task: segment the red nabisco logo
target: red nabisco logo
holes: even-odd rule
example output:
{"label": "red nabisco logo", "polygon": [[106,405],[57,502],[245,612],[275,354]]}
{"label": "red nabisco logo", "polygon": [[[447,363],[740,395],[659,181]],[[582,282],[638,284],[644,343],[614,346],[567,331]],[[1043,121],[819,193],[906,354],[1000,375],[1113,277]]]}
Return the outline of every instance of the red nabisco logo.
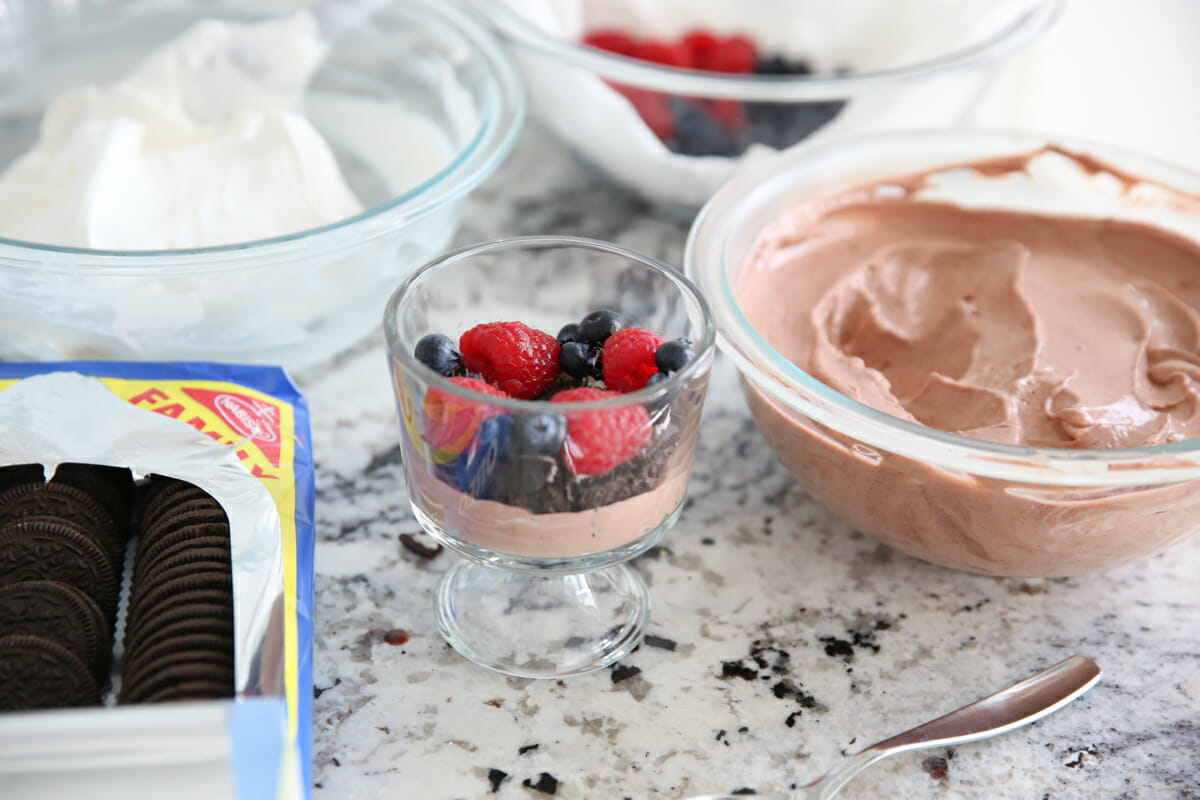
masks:
{"label": "red nabisco logo", "polygon": [[262,453],[277,468],[280,460],[280,408],[271,402],[235,393],[189,388],[184,388],[185,393],[217,414],[239,435],[252,439]]}
{"label": "red nabisco logo", "polygon": [[278,437],[271,427],[278,428],[277,409],[269,404],[259,401],[250,400],[229,394],[222,394],[215,397],[215,409],[228,424],[244,436],[250,437],[262,442],[278,442]]}

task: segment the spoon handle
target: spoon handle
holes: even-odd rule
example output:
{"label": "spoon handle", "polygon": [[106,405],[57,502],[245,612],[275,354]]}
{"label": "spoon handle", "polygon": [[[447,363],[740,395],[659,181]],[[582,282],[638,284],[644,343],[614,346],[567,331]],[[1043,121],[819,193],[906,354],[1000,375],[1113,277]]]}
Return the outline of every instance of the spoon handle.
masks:
{"label": "spoon handle", "polygon": [[910,730],[874,744],[849,759],[839,768],[805,787],[813,800],[827,800],[866,767],[886,757],[910,750],[960,744],[1004,733],[1034,721],[1062,707],[1092,687],[1101,678],[1101,669],[1090,659],[1077,654],[1055,665],[996,693]]}

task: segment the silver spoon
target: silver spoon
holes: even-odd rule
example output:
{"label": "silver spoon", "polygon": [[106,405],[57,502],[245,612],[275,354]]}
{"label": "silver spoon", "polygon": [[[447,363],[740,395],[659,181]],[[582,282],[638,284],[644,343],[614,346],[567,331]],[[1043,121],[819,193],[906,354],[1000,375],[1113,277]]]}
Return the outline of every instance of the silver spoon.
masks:
{"label": "silver spoon", "polygon": [[[887,757],[907,751],[961,744],[1005,733],[1039,719],[1059,709],[1091,688],[1100,678],[1102,671],[1091,659],[1077,654],[1057,664],[994,694],[905,732],[870,746],[850,758],[838,768],[800,788],[801,794],[781,792],[755,796],[762,800],[829,800],[858,774],[869,766]],[[744,795],[705,795],[692,797],[686,800],[747,800]]]}

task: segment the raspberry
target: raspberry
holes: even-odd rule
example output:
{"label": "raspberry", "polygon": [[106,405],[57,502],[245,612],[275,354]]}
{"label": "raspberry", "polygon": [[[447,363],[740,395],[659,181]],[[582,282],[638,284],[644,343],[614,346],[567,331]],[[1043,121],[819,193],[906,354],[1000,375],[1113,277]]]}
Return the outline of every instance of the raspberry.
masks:
{"label": "raspberry", "polygon": [[717,37],[709,31],[702,29],[694,29],[686,34],[682,40],[682,44],[690,53],[693,67],[697,69],[706,70],[711,68],[712,61],[720,43]]}
{"label": "raspberry", "polygon": [[630,102],[646,124],[661,141],[668,141],[675,136],[675,118],[670,106],[668,96],[660,92],[632,87],[614,85],[613,87]]}
{"label": "raspberry", "polygon": [[[501,409],[482,403],[459,397],[432,387],[426,392],[422,407],[424,420],[424,440],[439,453],[434,453],[436,461],[443,454],[450,456],[459,454],[466,450],[480,425],[488,419],[501,413]],[[493,397],[508,397],[505,393],[478,379],[463,377],[451,377],[450,381],[459,386]]]}
{"label": "raspberry", "polygon": [[559,373],[558,357],[560,349],[555,337],[519,322],[498,322],[477,325],[460,336],[459,348],[468,371],[478,373],[508,395],[520,399],[533,399],[547,390],[557,380]]}
{"label": "raspberry", "polygon": [[640,60],[674,67],[689,68],[693,65],[690,52],[684,45],[652,40],[648,40],[638,44],[633,55]]}
{"label": "raspberry", "polygon": [[583,40],[586,45],[622,55],[632,56],[637,48],[637,44],[634,38],[628,34],[617,30],[602,30],[587,34]]}
{"label": "raspberry", "polygon": [[706,100],[706,106],[711,116],[719,122],[726,128],[735,131],[742,131],[747,125],[742,103],[736,100],[720,99]]}
{"label": "raspberry", "polygon": [[603,375],[608,388],[621,392],[631,392],[644,388],[649,377],[658,371],[655,361],[656,350],[665,341],[653,332],[636,328],[623,328],[615,333],[605,342],[602,357]]}
{"label": "raspberry", "polygon": [[[576,476],[591,476],[600,475],[636,456],[652,437],[653,431],[648,413],[642,405],[636,404],[611,409],[567,411],[567,436],[562,449],[562,458],[568,469]],[[557,403],[586,402],[621,396],[616,392],[590,388],[577,388],[559,392],[550,400]]]}
{"label": "raspberry", "polygon": [[751,73],[755,71],[757,64],[757,52],[754,43],[745,36],[731,36],[720,41],[719,45],[712,59],[710,68],[715,71],[731,73]]}

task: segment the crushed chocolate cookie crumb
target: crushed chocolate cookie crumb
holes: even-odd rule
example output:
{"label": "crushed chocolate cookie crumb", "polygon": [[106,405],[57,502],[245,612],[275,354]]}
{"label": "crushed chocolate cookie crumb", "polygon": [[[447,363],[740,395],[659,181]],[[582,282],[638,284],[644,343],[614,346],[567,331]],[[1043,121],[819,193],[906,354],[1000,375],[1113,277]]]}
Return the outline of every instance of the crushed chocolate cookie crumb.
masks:
{"label": "crushed chocolate cookie crumb", "polygon": [[842,657],[849,661],[854,655],[854,650],[850,642],[836,637],[828,636],[830,637],[820,637],[819,641],[823,642],[825,646],[824,650],[826,654],[831,657]]}
{"label": "crushed chocolate cookie crumb", "polygon": [[615,684],[641,673],[643,671],[638,667],[618,664],[613,667],[611,674],[612,683]]}
{"label": "crushed chocolate cookie crumb", "polygon": [[643,641],[647,646],[672,651],[676,650],[677,644],[674,640],[664,637],[652,635],[646,635]]}
{"label": "crushed chocolate cookie crumb", "polygon": [[750,682],[758,677],[757,671],[748,667],[740,660],[722,662],[721,678],[726,678],[739,677]]}
{"label": "crushed chocolate cookie crumb", "polygon": [[521,756],[527,753],[538,749],[540,745],[537,743],[526,745],[518,748],[518,752]]}
{"label": "crushed chocolate cookie crumb", "polygon": [[542,771],[536,783],[527,778],[523,781],[523,785],[534,790],[545,794],[552,795],[556,794],[558,784],[558,780],[550,774]]}
{"label": "crushed chocolate cookie crumb", "polygon": [[424,544],[419,540],[415,534],[405,533],[398,536],[403,549],[421,558],[428,559],[433,559],[442,552],[442,546],[436,543],[431,547]]}
{"label": "crushed chocolate cookie crumb", "polygon": [[503,781],[508,777],[508,773],[504,771],[494,768],[489,769],[487,778],[491,786],[491,793],[497,793]]}

